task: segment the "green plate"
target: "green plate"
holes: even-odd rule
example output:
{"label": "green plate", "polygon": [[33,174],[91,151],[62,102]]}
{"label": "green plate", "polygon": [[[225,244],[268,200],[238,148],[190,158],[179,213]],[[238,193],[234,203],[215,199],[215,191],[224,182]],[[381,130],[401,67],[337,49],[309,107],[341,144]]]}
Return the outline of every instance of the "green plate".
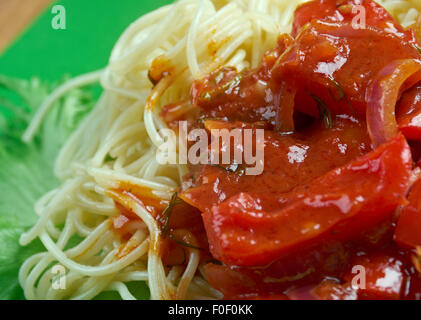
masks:
{"label": "green plate", "polygon": [[[18,241],[20,234],[32,226],[38,220],[32,208],[36,200],[47,191],[59,185],[59,181],[53,176],[53,161],[59,149],[69,135],[89,109],[78,109],[73,106],[69,115],[64,97],[60,108],[55,107],[49,114],[42,129],[34,143],[29,146],[22,144],[19,138],[28,121],[29,116],[39,104],[41,100],[52,87],[51,83],[61,82],[64,75],[74,76],[102,68],[106,65],[113,45],[125,28],[139,17],[161,6],[171,3],[171,0],[62,0],[54,3],[0,56],[0,299],[24,299],[24,294],[18,282],[18,271],[24,260],[35,253],[44,250],[40,241],[36,240],[27,247],[19,246]],[[55,30],[52,26],[52,21],[55,15],[52,11],[54,5],[64,5],[66,16],[66,30]],[[150,296],[144,283],[132,283],[127,286],[136,297],[146,299]],[[92,97],[86,98],[86,91],[79,91],[72,96],[74,106],[75,96],[82,107],[87,104],[93,105]],[[4,79],[4,75],[10,77],[23,79],[40,78],[42,86],[37,80],[30,83]],[[119,297],[114,293],[106,293],[97,298],[114,299]]]}
{"label": "green plate", "polygon": [[0,58],[0,73],[21,78],[28,78],[35,75],[45,80],[57,80],[64,74],[76,75],[98,69],[106,65],[111,50],[118,37],[130,23],[146,13],[172,2],[168,0],[63,0],[54,3],[54,5],[63,5],[66,11],[66,30],[55,30],[52,26],[52,20],[54,16],[51,5],[42,15]]}

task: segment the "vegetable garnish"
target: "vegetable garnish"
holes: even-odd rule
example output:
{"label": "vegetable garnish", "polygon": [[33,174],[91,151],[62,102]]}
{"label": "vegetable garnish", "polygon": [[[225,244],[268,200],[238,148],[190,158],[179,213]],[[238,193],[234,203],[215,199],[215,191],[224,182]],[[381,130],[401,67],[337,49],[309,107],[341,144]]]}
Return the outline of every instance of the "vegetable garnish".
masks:
{"label": "vegetable garnish", "polygon": [[91,110],[95,100],[90,89],[86,88],[72,90],[65,94],[47,116],[33,143],[27,144],[22,143],[21,137],[30,120],[32,115],[46,97],[57,85],[43,82],[37,78],[24,80],[0,76],[0,167],[8,170],[0,170],[0,280],[1,286],[0,299],[25,299],[24,294],[19,283],[18,276],[19,269],[24,261],[32,255],[45,250],[42,243],[38,240],[25,247],[20,246],[18,242],[20,235],[27,230],[36,222],[37,216],[33,209],[33,205],[42,195],[58,186],[59,182],[53,173],[54,160],[60,149],[71,133],[80,123],[86,114]]}
{"label": "vegetable garnish", "polygon": [[329,93],[334,100],[339,101],[345,100],[349,108],[353,115],[355,115],[355,111],[349,101],[348,97],[345,92],[342,86],[332,77],[328,77],[328,79],[335,87],[339,93],[339,97],[337,100],[329,88]]}
{"label": "vegetable garnish", "polygon": [[339,99],[335,98],[331,91],[329,89],[329,92],[334,100],[340,101],[345,98],[345,93],[341,85],[332,77],[328,77],[328,79],[335,87],[339,93]]}
{"label": "vegetable garnish", "polygon": [[421,47],[416,44],[412,44],[412,45],[418,52],[419,53],[421,54]]}
{"label": "vegetable garnish", "polygon": [[113,157],[109,154],[107,154],[104,159],[105,164],[106,163],[108,162],[112,162],[118,159]]}
{"label": "vegetable garnish", "polygon": [[368,130],[373,143],[376,146],[383,144],[398,133],[398,128],[395,113],[396,104],[400,96],[401,92],[421,80],[421,62],[417,59],[403,59],[396,60],[387,65],[379,72],[377,76],[367,89],[367,106],[366,115]]}
{"label": "vegetable garnish", "polygon": [[182,201],[178,196],[178,194],[176,191],[172,196],[168,205],[165,209],[162,214],[162,216],[165,222],[161,228],[162,233],[164,238],[167,237],[170,231],[170,219],[173,208],[177,205],[183,202]]}
{"label": "vegetable garnish", "polygon": [[161,226],[161,230],[163,238],[169,237],[172,240],[178,244],[184,247],[200,250],[204,250],[203,249],[192,245],[185,242],[179,239],[172,234],[170,227],[170,220],[172,212],[175,206],[184,202],[183,201],[182,199],[178,197],[178,193],[176,191],[172,196],[168,205],[165,209],[162,214],[164,221],[163,225]]}
{"label": "vegetable garnish", "polygon": [[320,116],[323,121],[325,126],[327,129],[331,129],[333,126],[333,122],[331,113],[326,104],[322,99],[312,93],[308,91],[306,92],[314,99],[317,104],[319,110]]}
{"label": "vegetable garnish", "polygon": [[215,83],[213,84],[215,87],[205,91],[200,95],[199,99],[202,101],[211,101],[217,96],[225,92],[229,92],[228,93],[232,92],[234,88],[238,86],[241,82],[242,79],[242,75],[238,73],[231,80],[224,82],[226,83],[220,83],[223,81],[224,77],[224,71],[226,70],[221,70],[219,74],[217,76],[215,80]]}
{"label": "vegetable garnish", "polygon": [[187,243],[177,238],[171,233],[169,233],[169,238],[178,244],[184,247],[185,247],[198,250],[204,250],[204,249]]}

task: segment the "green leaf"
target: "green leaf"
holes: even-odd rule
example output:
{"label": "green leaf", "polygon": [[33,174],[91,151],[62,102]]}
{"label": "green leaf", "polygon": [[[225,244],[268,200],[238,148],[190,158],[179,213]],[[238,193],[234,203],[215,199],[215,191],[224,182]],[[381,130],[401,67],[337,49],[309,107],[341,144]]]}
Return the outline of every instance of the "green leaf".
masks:
{"label": "green leaf", "polygon": [[20,267],[27,257],[38,252],[42,251],[43,247],[39,240],[35,241],[26,247],[21,247],[18,242],[20,235],[34,224],[37,218],[33,210],[33,206],[36,200],[46,191],[56,186],[58,182],[44,164],[42,157],[33,150],[22,150],[22,157],[7,154],[4,150],[0,150],[0,166],[2,169],[0,172],[0,299],[24,299],[23,292],[18,283],[18,272]]}
{"label": "green leaf", "polygon": [[0,300],[4,300],[8,299],[19,300],[24,299],[23,291],[18,282],[18,273],[20,267],[25,260],[35,253],[42,251],[43,247],[38,239],[26,247],[21,247],[18,242],[20,235],[25,229],[24,228],[5,226],[0,226],[0,240],[2,249],[0,252],[0,284],[1,288],[0,293]]}
{"label": "green leaf", "polygon": [[27,145],[21,142],[21,137],[36,109],[45,98],[58,84],[46,84],[35,78],[28,81],[8,78],[0,75],[0,299],[24,299],[23,292],[18,282],[18,272],[25,259],[38,252],[45,250],[39,239],[25,247],[21,247],[18,242],[20,235],[27,230],[38,220],[33,208],[35,202],[44,194],[59,185],[59,180],[53,175],[53,164],[59,150],[74,129],[78,126],[85,115],[91,110],[95,100],[94,88],[87,88],[71,90],[56,104],[46,118],[35,138],[33,143]]}

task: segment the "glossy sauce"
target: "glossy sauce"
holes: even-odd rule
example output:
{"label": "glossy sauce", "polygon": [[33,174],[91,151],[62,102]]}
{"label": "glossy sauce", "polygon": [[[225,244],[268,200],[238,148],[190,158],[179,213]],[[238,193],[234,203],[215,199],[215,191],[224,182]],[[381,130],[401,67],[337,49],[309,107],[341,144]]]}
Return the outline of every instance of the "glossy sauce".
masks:
{"label": "glossy sauce", "polygon": [[[396,243],[393,238],[398,218],[395,210],[408,204],[406,200],[413,164],[411,151],[417,161],[419,145],[411,140],[411,149],[404,136],[400,134],[375,150],[368,134],[366,121],[367,89],[385,66],[399,59],[421,59],[413,31],[403,29],[383,8],[372,1],[345,1],[321,0],[307,3],[296,9],[292,35],[280,35],[277,47],[266,54],[259,69],[239,72],[232,68],[223,68],[194,83],[191,92],[191,104],[200,108],[201,112],[197,121],[190,121],[191,128],[209,128],[213,126],[229,128],[265,128],[265,170],[260,176],[246,176],[243,171],[231,172],[219,167],[204,165],[191,166],[180,197],[201,211],[212,255],[222,264],[210,263],[205,266],[209,282],[228,298],[256,299],[411,299],[420,298],[420,280],[412,262],[414,250]],[[409,139],[417,139],[416,135],[409,136],[408,132],[416,130],[418,111],[418,86],[404,94],[397,106],[400,128],[413,124],[412,128],[401,132]],[[363,5],[367,12],[367,28],[357,29],[352,26],[354,5]],[[363,289],[353,287],[354,265],[363,265],[367,273],[367,287]],[[412,246],[421,244],[418,238],[413,241]],[[418,216],[407,218],[421,220]]]}
{"label": "glossy sauce", "polygon": [[[145,208],[156,220],[161,228],[168,223],[169,232],[174,235],[176,239],[188,244],[201,248],[201,260],[208,261],[212,259],[209,253],[207,239],[199,211],[183,202],[179,203],[172,208],[170,218],[163,216],[163,212],[168,206],[170,202],[162,199],[155,195],[151,189],[126,183],[120,183],[119,189],[109,190],[108,194],[115,200],[116,207],[120,213],[119,215],[111,218],[112,224],[112,228],[120,237],[123,242],[128,242],[135,232],[140,229],[148,229],[142,221],[132,210],[119,203],[119,194],[129,195]],[[174,241],[171,237],[166,236],[162,240],[160,247],[160,252],[164,265],[169,267],[179,265],[186,265],[188,261],[187,247]],[[193,244],[190,236],[194,237]]]}

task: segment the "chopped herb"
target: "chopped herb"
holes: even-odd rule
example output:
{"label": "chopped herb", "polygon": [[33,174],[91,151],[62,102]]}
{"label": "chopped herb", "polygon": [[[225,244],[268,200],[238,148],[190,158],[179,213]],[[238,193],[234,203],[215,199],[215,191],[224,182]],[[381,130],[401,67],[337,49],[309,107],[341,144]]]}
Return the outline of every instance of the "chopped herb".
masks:
{"label": "chopped herb", "polygon": [[418,52],[419,53],[421,54],[421,47],[420,47],[416,44],[412,44],[412,45]]}
{"label": "chopped herb", "polygon": [[329,91],[330,94],[334,100],[338,101],[345,100],[352,113],[355,115],[355,112],[353,108],[350,103],[348,98],[344,91],[343,87],[333,78],[332,77],[328,77],[329,81],[335,86],[339,93],[339,99],[336,99],[330,90]]}
{"label": "chopped herb", "polygon": [[339,93],[339,99],[336,99],[333,95],[329,89],[329,91],[331,95],[334,100],[340,101],[345,98],[346,98],[345,93],[341,85],[335,80],[331,77],[329,77],[328,80],[335,86]]}
{"label": "chopped herb", "polygon": [[189,244],[177,238],[171,233],[170,226],[170,220],[172,211],[175,206],[183,202],[182,201],[182,200],[178,198],[178,194],[176,191],[172,196],[169,204],[163,212],[162,215],[165,222],[164,222],[162,228],[161,226],[161,231],[164,238],[168,237],[175,242],[180,245],[184,247],[200,250],[204,250],[203,249]]}
{"label": "chopped herb", "polygon": [[213,89],[208,90],[204,92],[200,95],[200,100],[209,101],[213,99],[217,96],[223,93],[227,93],[230,94],[234,88],[238,86],[241,82],[242,77],[241,74],[237,74],[233,79]]}
{"label": "chopped herb", "polygon": [[203,248],[197,247],[187,243],[181,240],[180,240],[174,236],[174,235],[170,233],[169,236],[169,238],[178,244],[184,247],[190,248],[198,250],[203,250]]}
{"label": "chopped herb", "polygon": [[110,154],[107,154],[104,160],[105,163],[112,162],[116,160],[117,158],[112,157]]}
{"label": "chopped herb", "polygon": [[164,238],[169,235],[170,229],[170,219],[173,208],[178,204],[181,203],[181,199],[178,198],[178,194],[176,191],[172,196],[169,204],[165,209],[162,214],[163,218],[165,221],[161,229],[161,230],[163,234]]}
{"label": "chopped herb", "polygon": [[317,104],[321,118],[323,121],[325,125],[325,127],[329,129],[333,127],[332,115],[331,114],[330,110],[328,109],[326,104],[322,99],[308,91],[308,94],[314,99]]}

